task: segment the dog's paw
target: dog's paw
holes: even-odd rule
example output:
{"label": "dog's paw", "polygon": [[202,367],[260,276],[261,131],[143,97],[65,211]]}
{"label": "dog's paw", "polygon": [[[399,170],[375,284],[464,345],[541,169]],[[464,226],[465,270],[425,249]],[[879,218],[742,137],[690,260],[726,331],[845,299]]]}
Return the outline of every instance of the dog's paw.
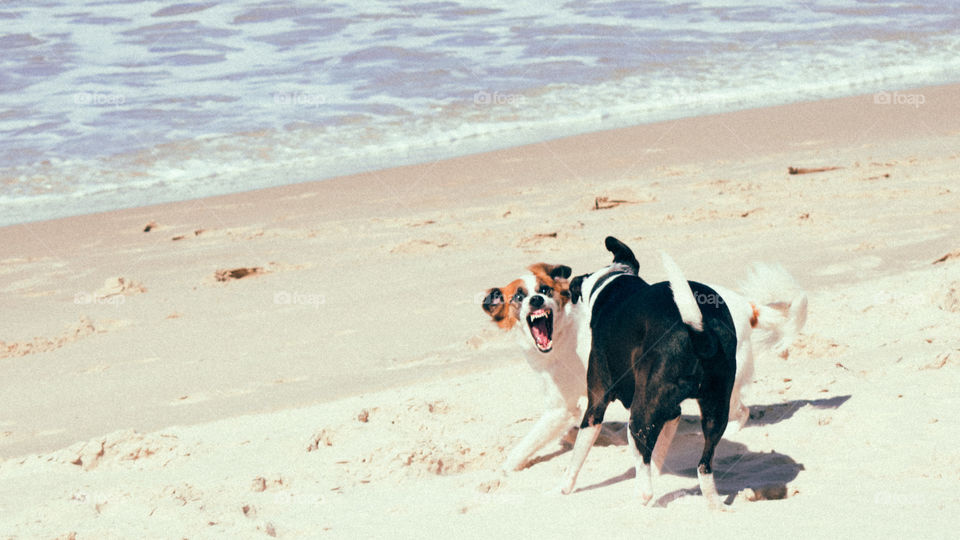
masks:
{"label": "dog's paw", "polygon": [[730,416],[730,421],[728,424],[728,429],[732,428],[731,433],[736,433],[742,430],[747,424],[750,418],[750,412],[748,408],[741,403],[732,413]]}
{"label": "dog's paw", "polygon": [[499,469],[502,473],[507,474],[520,471],[524,469],[527,464],[525,460],[521,460],[507,459],[500,467]]}
{"label": "dog's paw", "polygon": [[733,510],[728,506],[724,504],[718,499],[714,499],[712,500],[708,498],[707,503],[708,510],[712,512],[732,512]]}
{"label": "dog's paw", "polygon": [[635,490],[635,495],[640,501],[643,506],[648,506],[653,498],[652,492],[648,492],[638,489]]}
{"label": "dog's paw", "polygon": [[522,453],[510,453],[501,466],[501,469],[507,472],[517,472],[526,468],[530,463],[528,456]]}

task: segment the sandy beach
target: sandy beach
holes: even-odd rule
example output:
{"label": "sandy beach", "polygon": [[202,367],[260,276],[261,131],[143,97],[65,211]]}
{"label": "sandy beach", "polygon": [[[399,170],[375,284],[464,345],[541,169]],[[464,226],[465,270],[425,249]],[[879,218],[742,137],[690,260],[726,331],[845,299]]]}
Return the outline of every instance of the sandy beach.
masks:
{"label": "sandy beach", "polygon": [[[953,538],[960,504],[960,420],[960,188],[960,86],[943,86],[750,110],[589,134],[483,154],[259,191],[0,228],[0,538],[507,538],[661,536],[709,535],[721,538],[799,533],[815,538]],[[513,339],[499,330],[480,309],[483,291],[513,280],[532,262],[565,263],[581,274],[610,261],[601,242],[611,234],[632,245],[648,282],[664,279],[657,250],[669,252],[690,279],[735,287],[753,260],[783,264],[809,293],[809,321],[787,357],[758,357],[754,383],[744,394],[752,416],[747,428],[725,435],[714,464],[726,512],[709,512],[698,491],[695,469],[702,442],[695,403],[688,405],[664,475],[654,479],[655,503],[645,508],[633,497],[632,459],[621,430],[627,414],[618,404],[608,409],[609,441],[590,452],[575,494],[550,496],[568,460],[568,447],[551,445],[524,471],[503,475],[496,468],[543,410],[534,375]],[[788,168],[832,170],[789,175]]]}

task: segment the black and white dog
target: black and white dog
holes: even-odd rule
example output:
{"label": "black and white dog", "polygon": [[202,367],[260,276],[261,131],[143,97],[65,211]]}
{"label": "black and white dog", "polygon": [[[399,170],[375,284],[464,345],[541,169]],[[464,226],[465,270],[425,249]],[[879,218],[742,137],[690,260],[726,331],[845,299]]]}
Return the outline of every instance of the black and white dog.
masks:
{"label": "black and white dog", "polygon": [[581,348],[589,346],[587,373],[588,401],[573,451],[572,461],[565,473],[559,490],[566,495],[573,490],[579,472],[600,431],[605,411],[609,403],[618,399],[630,412],[628,440],[636,461],[637,492],[645,505],[652,499],[651,456],[661,431],[668,423],[675,429],[681,402],[689,398],[696,399],[700,406],[705,445],[697,471],[701,490],[711,507],[720,507],[712,472],[713,455],[727,425],[736,372],[737,333],[730,312],[723,301],[699,305],[696,298],[720,298],[714,290],[700,283],[686,281],[676,264],[665,253],[662,258],[670,281],[650,285],[638,276],[639,264],[629,247],[613,237],[606,237],[605,246],[615,256],[612,264],[594,273],[578,276],[569,282],[571,302],[583,304]]}

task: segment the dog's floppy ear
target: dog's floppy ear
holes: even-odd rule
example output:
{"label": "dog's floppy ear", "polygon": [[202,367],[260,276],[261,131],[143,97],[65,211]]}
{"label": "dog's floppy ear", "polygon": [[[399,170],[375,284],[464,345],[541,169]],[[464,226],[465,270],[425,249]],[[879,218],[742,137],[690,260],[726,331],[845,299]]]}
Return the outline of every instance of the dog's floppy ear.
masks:
{"label": "dog's floppy ear", "polygon": [[576,277],[571,280],[569,284],[569,295],[572,303],[577,304],[582,298],[582,283],[584,279],[588,274],[584,274]]}
{"label": "dog's floppy ear", "polygon": [[549,278],[551,280],[555,281],[561,279],[568,279],[572,273],[571,267],[564,265],[554,265],[540,262],[529,266],[528,269],[539,279]]}
{"label": "dog's floppy ear", "polygon": [[624,264],[632,268],[633,271],[636,275],[639,271],[639,264],[631,249],[623,243],[614,237],[608,236],[605,240],[605,246],[614,256],[614,263]]}
{"label": "dog's floppy ear", "polygon": [[572,274],[572,270],[569,266],[563,265],[559,265],[552,268],[549,272],[549,276],[555,280],[559,278],[568,279]]}
{"label": "dog's floppy ear", "polygon": [[504,303],[504,298],[500,288],[493,288],[488,291],[486,296],[483,300],[482,305],[483,310],[492,316],[495,310]]}

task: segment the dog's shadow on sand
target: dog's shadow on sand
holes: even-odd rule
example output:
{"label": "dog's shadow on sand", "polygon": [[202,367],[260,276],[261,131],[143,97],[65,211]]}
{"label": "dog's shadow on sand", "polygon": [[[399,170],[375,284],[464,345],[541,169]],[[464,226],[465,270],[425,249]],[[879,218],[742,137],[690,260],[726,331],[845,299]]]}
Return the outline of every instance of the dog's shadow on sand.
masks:
{"label": "dog's shadow on sand", "polygon": [[849,400],[853,396],[846,395],[814,400],[796,400],[782,403],[767,405],[757,405],[749,407],[750,411],[750,419],[747,426],[759,426],[772,425],[791,418],[796,412],[804,407],[809,406],[819,409],[837,409]]}
{"label": "dog's shadow on sand", "polygon": [[[717,446],[713,462],[714,475],[718,491],[729,505],[741,491],[751,489],[753,499],[778,500],[789,496],[787,485],[805,468],[787,455],[773,451],[767,453],[750,451],[745,445],[725,438]],[[683,415],[681,421],[665,462],[663,474],[697,479],[696,469],[703,449],[703,439],[699,416]],[[752,406],[750,420],[744,429],[775,424],[790,418],[800,409],[806,406],[825,409],[837,409],[852,397],[848,395],[816,400],[798,400],[779,404]],[[624,422],[605,422],[597,446],[626,446],[627,427]],[[664,507],[676,500],[691,495],[699,495],[699,486],[666,493],[654,501],[653,506]],[[580,488],[576,491],[588,491],[635,479],[635,470],[632,466],[622,474],[599,483]],[[545,461],[569,451],[571,447],[569,441],[565,441],[564,448],[537,461]]]}

